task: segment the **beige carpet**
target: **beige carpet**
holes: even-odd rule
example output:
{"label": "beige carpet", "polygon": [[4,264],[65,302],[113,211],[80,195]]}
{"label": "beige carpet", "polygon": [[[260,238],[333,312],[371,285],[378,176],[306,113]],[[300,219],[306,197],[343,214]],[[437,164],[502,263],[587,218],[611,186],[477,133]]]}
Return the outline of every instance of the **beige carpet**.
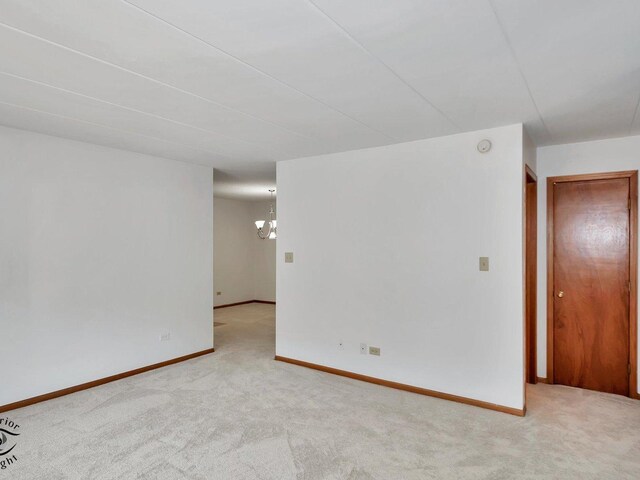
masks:
{"label": "beige carpet", "polygon": [[274,361],[274,306],[254,304],[216,310],[216,320],[226,324],[215,328],[217,353],[7,414],[21,425],[22,434],[15,450],[18,462],[0,473],[0,479],[279,479],[546,479],[615,480],[640,478],[640,402],[621,397],[556,386],[539,385],[529,390],[529,414],[522,418],[377,386]]}

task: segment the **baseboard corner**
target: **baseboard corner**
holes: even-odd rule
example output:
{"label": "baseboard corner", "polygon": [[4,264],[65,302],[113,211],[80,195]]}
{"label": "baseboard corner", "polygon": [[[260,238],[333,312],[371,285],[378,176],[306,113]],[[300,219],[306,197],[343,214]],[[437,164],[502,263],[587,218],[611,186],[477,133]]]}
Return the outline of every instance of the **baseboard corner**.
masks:
{"label": "baseboard corner", "polygon": [[236,306],[245,305],[253,303],[267,304],[271,304],[275,305],[277,303],[274,301],[270,301],[260,300],[252,299],[254,300],[250,300],[232,303],[228,304],[218,305],[213,307],[214,310],[217,309],[232,307]]}

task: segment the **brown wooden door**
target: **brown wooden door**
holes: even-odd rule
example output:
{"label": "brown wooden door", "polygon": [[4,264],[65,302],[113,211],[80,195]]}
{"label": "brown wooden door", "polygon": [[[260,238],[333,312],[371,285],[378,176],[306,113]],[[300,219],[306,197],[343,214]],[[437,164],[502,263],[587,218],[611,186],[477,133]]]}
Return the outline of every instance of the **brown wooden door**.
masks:
{"label": "brown wooden door", "polygon": [[554,184],[553,269],[554,314],[553,327],[553,355],[554,383],[625,395],[629,394],[629,293],[630,271],[630,178],[608,179],[564,182]]}
{"label": "brown wooden door", "polygon": [[526,381],[533,384],[537,383],[537,336],[536,332],[537,328],[536,316],[537,312],[536,306],[537,298],[537,180],[533,173],[527,170],[526,181],[526,213],[525,258],[525,297],[526,319],[525,323],[526,333]]}

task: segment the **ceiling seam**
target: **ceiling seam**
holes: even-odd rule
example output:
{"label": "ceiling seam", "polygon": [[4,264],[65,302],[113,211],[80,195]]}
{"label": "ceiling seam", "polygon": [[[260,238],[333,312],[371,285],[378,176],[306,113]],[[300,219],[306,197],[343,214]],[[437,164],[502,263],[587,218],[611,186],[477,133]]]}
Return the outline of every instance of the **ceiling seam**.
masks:
{"label": "ceiling seam", "polygon": [[639,92],[638,100],[635,109],[634,114],[632,118],[631,123],[629,127],[628,133],[631,134],[633,133],[633,127],[640,111],[640,94]]}
{"label": "ceiling seam", "polygon": [[411,90],[443,117],[452,125],[459,130],[463,130],[460,126],[441,109],[437,106],[423,94],[401,76],[390,66],[366,47],[358,40],[344,27],[315,3],[313,0],[306,0],[308,4],[309,4],[341,31],[344,35],[369,56],[387,69],[390,73]]}
{"label": "ceiling seam", "polygon": [[326,107],[363,126],[393,141],[399,141],[399,139],[393,137],[388,134],[377,129],[318,98],[301,90],[247,62],[236,56],[210,43],[190,32],[166,20],[127,0],[122,0],[123,2],[153,18],[208,46],[257,73],[262,75]]}
{"label": "ceiling seam", "polygon": [[163,86],[180,92],[184,94],[218,106],[222,108],[253,119],[261,122],[266,123],[295,135],[312,140],[324,140],[320,138],[313,137],[297,132],[279,124],[242,111],[178,87],[169,84],[105,60],[93,56],[75,49],[52,41],[39,36],[4,23],[0,21],[1,26],[52,45],[74,53],[133,75]]}
{"label": "ceiling seam", "polygon": [[520,75],[541,123],[544,127],[551,141],[554,142],[554,138],[543,117],[534,98],[533,94],[519,61],[514,48],[495,7],[492,0],[487,0],[488,3],[493,13],[497,23]]}
{"label": "ceiling seam", "polygon": [[[26,77],[24,77],[0,70],[0,74],[18,79],[23,81],[32,83],[80,97],[93,101],[136,113],[165,121],[209,134],[213,134],[228,138],[232,140],[264,149],[264,146],[250,141],[231,137],[225,134],[210,130],[204,129],[200,127],[175,120],[159,115],[129,107],[78,92],[70,90]],[[233,155],[229,153],[216,152],[225,158],[234,159]],[[275,160],[275,158],[266,158],[269,160]],[[81,118],[77,120],[83,121]],[[270,155],[277,158],[277,156]]]}
{"label": "ceiling seam", "polygon": [[[15,104],[8,102],[0,101],[0,105],[4,105],[16,108],[56,117],[75,122],[82,123],[131,135],[147,138],[172,144],[181,147],[185,147],[191,150],[198,152],[225,158],[233,161],[233,158],[222,155],[216,154],[213,152],[177,142],[154,136],[145,134],[137,133],[98,123],[93,122],[43,110],[22,105]],[[186,163],[190,163],[192,162],[184,161]]]}

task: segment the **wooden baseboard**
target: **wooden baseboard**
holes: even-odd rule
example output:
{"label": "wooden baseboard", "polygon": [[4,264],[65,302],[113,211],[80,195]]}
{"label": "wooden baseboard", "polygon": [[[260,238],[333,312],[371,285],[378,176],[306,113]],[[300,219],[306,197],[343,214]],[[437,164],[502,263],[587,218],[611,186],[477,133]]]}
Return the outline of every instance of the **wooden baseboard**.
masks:
{"label": "wooden baseboard", "polygon": [[275,360],[309,368],[325,372],[375,384],[419,394],[438,398],[501,412],[519,416],[525,416],[526,408],[520,409],[509,407],[469,398],[422,388],[368,376],[334,368],[280,356],[276,355]]}
{"label": "wooden baseboard", "polygon": [[249,301],[238,302],[229,304],[214,306],[214,310],[216,309],[225,308],[242,305],[249,304],[255,302],[252,300],[247,300]]}
{"label": "wooden baseboard", "polygon": [[549,383],[547,378],[545,377],[537,377],[537,382],[540,383],[548,384]]}
{"label": "wooden baseboard", "polygon": [[204,350],[172,359],[107,377],[67,388],[34,397],[9,404],[0,406],[0,413],[24,407],[56,398],[98,386],[135,375],[181,362],[215,352],[214,348]]}
{"label": "wooden baseboard", "polygon": [[269,304],[273,304],[274,306],[276,302],[271,301],[255,300],[247,300],[249,301],[245,301],[228,304],[222,305],[214,306],[214,310],[217,309],[230,307],[249,304],[254,303]]}

